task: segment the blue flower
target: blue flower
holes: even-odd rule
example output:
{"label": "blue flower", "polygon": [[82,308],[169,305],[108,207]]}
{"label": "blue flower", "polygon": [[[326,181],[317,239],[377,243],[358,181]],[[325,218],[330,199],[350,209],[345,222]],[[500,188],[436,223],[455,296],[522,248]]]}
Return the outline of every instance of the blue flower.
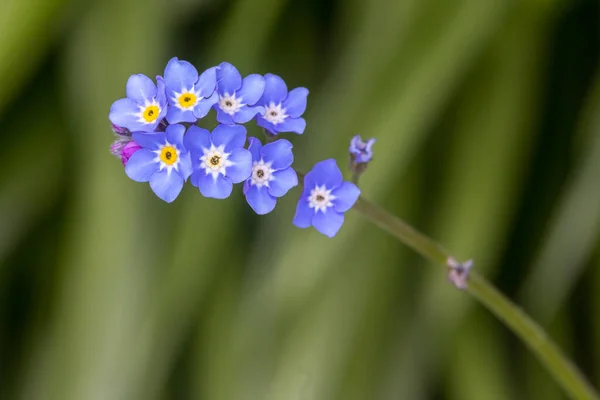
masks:
{"label": "blue flower", "polygon": [[220,199],[228,198],[232,191],[233,184],[243,182],[252,174],[252,154],[244,148],[246,140],[246,128],[240,125],[218,125],[211,134],[208,130],[193,126],[189,128],[184,140],[185,147],[190,150],[193,170],[190,180],[192,184],[198,188],[203,196]]}
{"label": "blue flower", "polygon": [[145,133],[139,132],[133,133],[133,139],[142,148],[134,152],[127,162],[125,169],[126,174],[133,180],[139,182],[149,182],[151,188],[158,197],[167,202],[172,202],[180,193],[186,180],[192,172],[190,156],[183,144],[183,139],[185,131],[185,127],[181,125],[171,125],[166,128],[166,132]]}
{"label": "blue flower", "polygon": [[257,104],[265,107],[265,112],[257,116],[257,124],[267,130],[274,135],[283,132],[292,132],[300,134],[304,132],[306,125],[305,120],[300,117],[306,110],[308,90],[302,87],[296,88],[288,93],[287,87],[283,79],[276,75],[272,74],[266,74],[264,94]]}
{"label": "blue flower", "polygon": [[359,188],[352,183],[343,181],[342,174],[333,158],[317,163],[304,179],[304,190],[298,203],[293,222],[297,227],[306,228],[312,225],[321,233],[329,237],[335,236],[344,222],[344,212],[348,211],[357,200],[360,194]]}
{"label": "blue flower", "polygon": [[351,140],[349,151],[353,162],[358,163],[367,163],[372,160],[373,154],[372,147],[376,140],[374,138],[370,139],[366,142],[363,142],[360,135],[355,135]]}
{"label": "blue flower", "polygon": [[289,141],[282,139],[262,146],[261,142],[252,136],[248,150],[252,153],[252,174],[246,181],[244,185],[244,193],[248,203],[257,214],[262,215],[268,213],[274,209],[278,197],[282,197],[292,188],[298,184],[296,172],[290,167],[293,161],[292,145]]}
{"label": "blue flower", "polygon": [[153,132],[167,113],[167,101],[165,93],[165,87],[163,79],[157,76],[157,87],[151,79],[142,74],[131,75],[126,86],[126,98],[119,99],[112,104],[109,115],[109,119],[113,124],[126,129],[132,132]]}
{"label": "blue flower", "polygon": [[265,84],[264,79],[261,75],[255,74],[249,75],[242,80],[241,76],[237,69],[229,63],[223,62],[219,66],[216,72],[217,80],[217,90],[219,98],[215,108],[217,112],[217,121],[223,124],[242,124],[251,120],[255,115],[264,111],[263,107],[258,106],[254,106],[263,94]]}
{"label": "blue flower", "polygon": [[199,119],[207,115],[211,108],[218,100],[218,96],[215,92],[216,82],[216,67],[212,67],[205,71],[199,76],[195,67],[190,63],[186,61],[179,61],[177,57],[173,57],[168,63],[164,72],[164,81],[166,85],[166,92],[169,103],[169,107],[166,118],[170,124],[185,122],[195,123]]}

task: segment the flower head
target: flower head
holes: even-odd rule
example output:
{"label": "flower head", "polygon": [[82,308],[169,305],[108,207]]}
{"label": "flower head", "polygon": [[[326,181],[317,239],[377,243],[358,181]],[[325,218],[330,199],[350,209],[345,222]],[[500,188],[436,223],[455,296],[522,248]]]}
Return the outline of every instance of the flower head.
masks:
{"label": "flower head", "polygon": [[301,116],[306,110],[308,90],[302,87],[296,88],[292,90],[288,93],[287,87],[283,79],[276,75],[272,74],[265,74],[265,86],[264,93],[257,104],[264,107],[264,112],[256,116],[257,120],[257,124],[265,129],[270,133],[274,135],[283,132],[291,132],[302,134],[306,126],[306,122]]}
{"label": "flower head", "polygon": [[263,107],[258,106],[254,106],[263,94],[265,86],[264,78],[260,75],[256,74],[249,75],[242,80],[241,76],[237,69],[229,63],[224,62],[219,65],[216,71],[217,83],[218,101],[214,106],[217,112],[217,121],[223,124],[242,124],[251,120],[255,115],[264,111]]}
{"label": "flower head", "polygon": [[360,135],[355,135],[351,140],[349,151],[351,158],[353,163],[367,163],[372,160],[373,154],[372,147],[376,140],[373,138],[363,142]]}
{"label": "flower head", "polygon": [[184,139],[185,147],[190,150],[193,170],[190,181],[194,186],[198,187],[203,196],[220,199],[228,198],[232,191],[233,184],[243,182],[252,174],[252,154],[244,148],[246,140],[246,129],[240,125],[218,125],[211,134],[208,130],[194,126],[190,127]]}
{"label": "flower head", "polygon": [[158,76],[156,86],[151,79],[142,74],[131,75],[126,86],[126,98],[119,99],[112,104],[109,115],[110,121],[115,125],[133,132],[153,132],[167,113],[167,104],[164,81]]}
{"label": "flower head", "polygon": [[216,67],[212,67],[205,71],[199,76],[195,67],[190,63],[186,61],[179,61],[177,57],[173,57],[168,63],[164,72],[164,79],[169,106],[168,112],[166,117],[168,122],[172,124],[182,122],[196,123],[197,119],[203,118],[217,101],[219,96],[215,93],[216,81]]}
{"label": "flower head", "polygon": [[321,233],[329,237],[335,236],[344,222],[344,212],[348,211],[357,200],[360,194],[359,188],[352,183],[343,181],[342,174],[333,158],[317,163],[304,179],[304,190],[298,203],[293,221],[294,225],[303,228],[313,226]]}
{"label": "flower head", "polygon": [[252,153],[252,174],[246,181],[244,185],[244,194],[248,203],[256,213],[260,215],[268,213],[274,209],[278,197],[285,195],[290,189],[298,184],[297,174],[291,167],[293,160],[292,145],[289,141],[282,139],[262,146],[261,142],[252,136],[248,150]]}
{"label": "flower head", "polygon": [[185,131],[185,126],[176,124],[168,126],[165,132],[146,133],[138,132],[133,133],[133,138],[140,147],[129,159],[125,168],[126,174],[133,180],[139,182],[149,182],[152,189],[157,196],[163,200],[170,203],[178,196],[182,189],[185,181],[192,172],[189,154],[183,145],[183,139]]}

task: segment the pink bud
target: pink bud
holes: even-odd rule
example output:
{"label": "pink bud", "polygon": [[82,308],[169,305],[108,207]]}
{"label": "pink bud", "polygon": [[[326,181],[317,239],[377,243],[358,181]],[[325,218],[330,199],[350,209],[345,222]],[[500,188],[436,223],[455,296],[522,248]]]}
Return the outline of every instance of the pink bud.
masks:
{"label": "pink bud", "polygon": [[123,147],[121,151],[121,160],[124,166],[125,165],[126,165],[130,157],[137,151],[142,148],[138,144],[133,141],[131,141],[126,144]]}

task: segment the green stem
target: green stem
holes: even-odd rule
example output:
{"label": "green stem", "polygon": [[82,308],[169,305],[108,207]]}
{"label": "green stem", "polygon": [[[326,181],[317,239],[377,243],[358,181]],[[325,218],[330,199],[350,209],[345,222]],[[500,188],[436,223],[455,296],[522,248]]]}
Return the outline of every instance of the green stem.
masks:
{"label": "green stem", "polygon": [[[568,394],[574,399],[588,400],[600,400],[600,396],[577,368],[560,350],[547,335],[543,329],[517,306],[501,293],[490,283],[477,273],[471,272],[467,291],[501,320],[535,353],[538,358],[564,390]],[[447,261],[451,255],[438,244],[431,239],[417,231],[405,222],[379,207],[360,197],[353,208],[374,224],[396,237],[402,242],[432,262],[448,266]]]}

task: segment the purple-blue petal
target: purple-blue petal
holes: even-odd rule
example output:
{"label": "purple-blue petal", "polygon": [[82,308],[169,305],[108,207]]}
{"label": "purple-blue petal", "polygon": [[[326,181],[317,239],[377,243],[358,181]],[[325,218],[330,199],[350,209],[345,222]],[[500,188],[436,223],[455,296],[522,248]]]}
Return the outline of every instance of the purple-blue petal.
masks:
{"label": "purple-blue petal", "polygon": [[185,151],[183,140],[186,129],[184,125],[178,124],[170,125],[166,128],[166,138],[169,143],[174,145],[181,151]]}
{"label": "purple-blue petal", "polygon": [[226,62],[222,62],[219,66],[216,72],[217,83],[217,87],[219,94],[224,95],[226,94],[231,95],[235,93],[242,85],[242,79],[240,74],[234,66]]}
{"label": "purple-blue petal", "polygon": [[322,212],[317,212],[312,219],[312,225],[321,233],[331,238],[335,236],[343,224],[344,220],[344,214],[336,212],[336,211],[330,208],[324,213]]}
{"label": "purple-blue petal", "polygon": [[360,194],[360,190],[355,184],[348,182],[343,182],[340,187],[337,188],[332,191],[332,194],[336,197],[333,201],[334,207],[337,212],[345,212],[349,210],[356,202]]}
{"label": "purple-blue petal", "polygon": [[135,114],[139,112],[139,106],[134,100],[127,98],[116,100],[111,106],[108,119],[114,124],[120,127],[126,128],[131,131],[140,130],[134,128],[138,128],[145,125],[137,122],[138,118]]}
{"label": "purple-blue petal", "polygon": [[198,102],[194,108],[193,113],[194,116],[199,119],[205,117],[208,113],[214,104],[215,105],[218,101],[218,94],[214,91],[213,95],[208,98],[202,99]]}
{"label": "purple-blue petal", "polygon": [[199,156],[203,155],[203,149],[211,147],[210,133],[207,129],[200,128],[194,125],[189,128],[183,139],[184,147],[195,156],[197,155]]}
{"label": "purple-blue petal", "polygon": [[217,113],[217,117],[216,118],[218,122],[222,124],[231,125],[235,124],[235,121],[234,121],[232,116],[229,114],[223,111],[219,106],[218,101],[214,106],[215,109]]}
{"label": "purple-blue petal", "polygon": [[196,178],[196,182],[202,195],[206,197],[220,199],[224,199],[230,196],[232,191],[233,185],[232,181],[220,174],[214,179],[211,174],[198,173]]}
{"label": "purple-blue petal", "polygon": [[157,94],[157,87],[151,79],[145,75],[141,74],[133,74],[128,80],[126,87],[126,91],[127,97],[143,105],[147,101],[151,101]]}
{"label": "purple-blue petal", "polygon": [[314,215],[314,209],[310,208],[307,200],[305,197],[301,197],[297,205],[296,212],[292,222],[296,226],[300,228],[309,228],[312,224],[312,219]]}
{"label": "purple-blue petal", "polygon": [[216,86],[217,74],[216,76],[217,67],[211,67],[205,71],[201,74],[195,87],[195,89],[199,91],[203,97],[210,97],[215,91]]}
{"label": "purple-blue petal", "polygon": [[291,132],[299,134],[303,133],[306,127],[306,121],[302,118],[295,118],[287,117],[282,123],[278,124],[274,127],[278,132]]}
{"label": "purple-blue petal", "polygon": [[178,164],[178,172],[182,177],[185,181],[192,174],[193,170],[191,160],[191,156],[189,152],[185,152],[180,154],[180,160]]}
{"label": "purple-blue petal", "polygon": [[226,152],[229,152],[231,149],[239,147],[244,147],[246,140],[246,136],[247,132],[245,127],[240,125],[228,125],[220,124],[212,131],[211,140],[216,147],[223,145]]}
{"label": "purple-blue petal", "polygon": [[287,99],[283,102],[283,106],[286,110],[286,114],[293,118],[297,118],[301,116],[305,111],[307,104],[307,97],[309,93],[308,89],[303,87],[299,87],[294,89],[288,93]]}
{"label": "purple-blue petal", "polygon": [[168,173],[166,168],[153,174],[150,180],[150,187],[158,197],[168,203],[174,201],[182,190],[184,183],[184,179],[179,174],[174,171]]}
{"label": "purple-blue petal", "polygon": [[305,190],[312,190],[316,185],[320,186],[324,185],[328,190],[338,188],[342,183],[343,179],[342,174],[334,159],[328,159],[317,163],[305,177]]}
{"label": "purple-blue petal", "polygon": [[262,147],[261,152],[262,157],[265,162],[271,162],[272,169],[279,170],[287,168],[293,163],[294,157],[292,151],[292,144],[287,140],[283,139],[279,139]]}
{"label": "purple-blue petal", "polygon": [[271,134],[275,135],[279,132],[278,131],[275,126],[275,125],[266,120],[261,114],[257,114],[256,116],[257,124],[258,126],[263,128],[270,132]]}
{"label": "purple-blue petal", "polygon": [[236,113],[232,117],[234,122],[239,124],[243,124],[248,122],[254,118],[258,114],[264,113],[264,108],[261,106],[250,107],[248,106],[244,106]]}
{"label": "purple-blue petal", "polygon": [[163,77],[158,76],[156,77],[157,83],[157,94],[156,98],[161,108],[161,112],[159,117],[159,121],[166,116],[168,100],[166,94],[166,86]]}
{"label": "purple-blue petal", "polygon": [[273,176],[275,179],[269,182],[269,192],[272,196],[277,197],[281,197],[285,195],[290,189],[298,185],[298,180],[296,172],[290,167],[273,173]]}
{"label": "purple-blue petal", "polygon": [[264,93],[258,104],[268,106],[272,103],[276,105],[284,101],[288,94],[287,87],[283,79],[276,75],[268,73],[264,76],[265,82]]}
{"label": "purple-blue petal", "polygon": [[125,167],[125,171],[128,177],[133,180],[139,182],[148,182],[153,174],[159,169],[159,163],[155,161],[157,155],[148,149],[140,149],[133,154],[129,159]]}
{"label": "purple-blue petal", "polygon": [[260,151],[262,147],[262,144],[260,140],[254,137],[250,137],[249,139],[249,143],[248,150],[252,155],[252,160],[254,161],[258,161],[262,158],[261,157]]}
{"label": "purple-blue petal", "polygon": [[226,168],[226,175],[231,179],[233,183],[239,183],[244,181],[250,177],[252,173],[252,157],[251,153],[247,150],[241,147],[237,147],[232,149],[228,159],[234,164]]}
{"label": "purple-blue petal", "polygon": [[186,61],[180,60],[176,57],[173,57],[168,63],[164,71],[164,80],[170,98],[173,91],[182,93],[182,90],[190,90],[198,80],[198,71],[192,64]]}
{"label": "purple-blue petal", "polygon": [[266,187],[264,186],[260,188],[251,184],[250,187],[244,192],[245,196],[248,203],[251,207],[257,214],[262,215],[266,214],[270,212],[275,208],[276,202],[276,198],[270,195]]}
{"label": "purple-blue petal", "polygon": [[182,110],[175,106],[169,106],[166,117],[167,121],[171,124],[176,124],[182,122],[195,123],[197,120],[197,118],[192,110]]}
{"label": "purple-blue petal", "polygon": [[140,132],[133,132],[132,137],[137,144],[143,148],[153,150],[157,150],[160,146],[164,144],[166,140],[166,134],[163,132],[146,133]]}
{"label": "purple-blue petal", "polygon": [[241,99],[242,103],[251,106],[257,103],[262,96],[264,92],[265,84],[265,80],[261,75],[257,74],[251,74],[244,78],[242,82],[242,85],[236,95],[237,98]]}

